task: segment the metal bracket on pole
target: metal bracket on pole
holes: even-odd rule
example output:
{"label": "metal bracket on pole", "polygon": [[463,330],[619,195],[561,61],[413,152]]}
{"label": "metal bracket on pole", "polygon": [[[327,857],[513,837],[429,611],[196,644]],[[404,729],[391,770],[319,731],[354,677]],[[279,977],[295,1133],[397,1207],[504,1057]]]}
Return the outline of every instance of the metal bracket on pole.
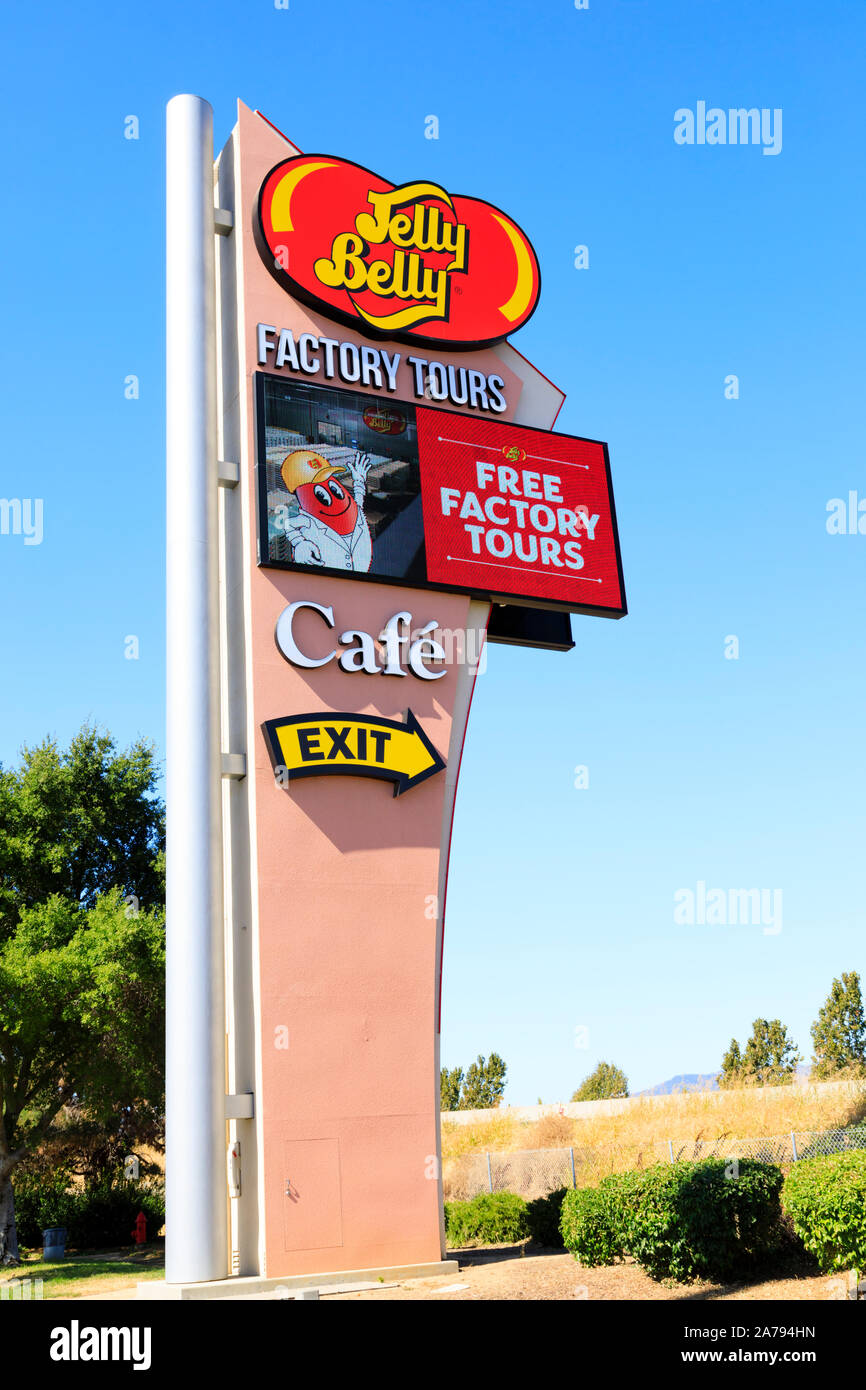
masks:
{"label": "metal bracket on pole", "polygon": [[240,467],[237,462],[224,460],[218,460],[218,482],[220,486],[228,488],[233,488],[237,486],[240,480]]}
{"label": "metal bracket on pole", "polygon": [[234,780],[242,780],[246,775],[246,755],[234,753],[222,753],[221,758],[221,771],[222,777]]}
{"label": "metal bracket on pole", "polygon": [[225,1120],[254,1119],[254,1093],[240,1093],[232,1095],[225,1095]]}
{"label": "metal bracket on pole", "polygon": [[214,230],[217,235],[227,236],[231,234],[234,226],[234,220],[233,213],[226,209],[214,208]]}

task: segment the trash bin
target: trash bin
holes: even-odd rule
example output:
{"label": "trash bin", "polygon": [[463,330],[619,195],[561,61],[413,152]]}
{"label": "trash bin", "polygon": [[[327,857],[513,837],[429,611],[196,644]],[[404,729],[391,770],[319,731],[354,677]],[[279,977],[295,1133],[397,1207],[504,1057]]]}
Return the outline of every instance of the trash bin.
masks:
{"label": "trash bin", "polygon": [[43,1261],[62,1260],[65,1256],[65,1248],[67,1232],[65,1227],[46,1228],[43,1232]]}

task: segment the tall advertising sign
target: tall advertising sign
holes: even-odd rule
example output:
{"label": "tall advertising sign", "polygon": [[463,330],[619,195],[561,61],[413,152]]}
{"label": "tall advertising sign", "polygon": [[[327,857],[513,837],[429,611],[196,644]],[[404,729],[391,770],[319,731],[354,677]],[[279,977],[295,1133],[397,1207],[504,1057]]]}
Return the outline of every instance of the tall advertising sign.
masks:
{"label": "tall advertising sign", "polygon": [[[536,310],[540,267],[528,236],[510,215],[480,198],[453,193],[422,177],[398,184],[338,156],[302,153],[261,115],[239,104],[238,123],[216,163],[216,330],[219,437],[219,623],[226,1026],[227,1269],[198,1275],[178,1246],[169,1281],[240,1276],[311,1281],[352,1271],[430,1272],[444,1268],[439,1110],[439,1016],[447,867],[456,787],[472,694],[487,637],[567,648],[568,614],[621,617],[626,609],[607,447],[552,430],[564,395],[506,341]],[[168,1138],[169,1243],[173,1152]]]}

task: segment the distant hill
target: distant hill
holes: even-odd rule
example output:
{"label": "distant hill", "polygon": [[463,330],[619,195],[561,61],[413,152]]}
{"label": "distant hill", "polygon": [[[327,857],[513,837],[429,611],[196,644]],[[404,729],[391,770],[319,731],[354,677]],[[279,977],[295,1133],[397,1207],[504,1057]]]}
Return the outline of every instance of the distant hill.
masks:
{"label": "distant hill", "polygon": [[720,1072],[716,1071],[708,1074],[693,1073],[677,1075],[646,1090],[636,1093],[638,1095],[664,1095],[679,1092],[691,1092],[705,1090],[718,1090],[717,1078]]}
{"label": "distant hill", "polygon": [[[641,1092],[634,1093],[639,1096],[656,1095],[666,1095],[681,1092],[693,1092],[705,1090],[715,1091],[719,1090],[717,1078],[721,1074],[717,1071],[703,1074],[699,1073],[680,1074]],[[802,1064],[797,1067],[797,1078],[801,1081],[808,1079],[811,1070],[809,1066]]]}

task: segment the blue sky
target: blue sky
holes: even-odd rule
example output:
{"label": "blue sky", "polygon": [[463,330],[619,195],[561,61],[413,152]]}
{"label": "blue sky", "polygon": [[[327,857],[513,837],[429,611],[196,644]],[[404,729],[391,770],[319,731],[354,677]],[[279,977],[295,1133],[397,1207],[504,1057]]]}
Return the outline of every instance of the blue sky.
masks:
{"label": "blue sky", "polygon": [[[501,205],[525,227],[540,254],[541,304],[514,344],[568,392],[558,428],[609,441],[630,613],[621,623],[578,617],[572,655],[494,648],[476,695],[458,802],[446,931],[443,1058],[451,1066],[495,1049],[508,1061],[511,1102],[565,1099],[600,1057],[617,1061],[637,1090],[679,1071],[714,1070],[732,1034],[743,1040],[755,1016],[781,1017],[808,1057],[810,1026],[835,974],[865,967],[862,878],[864,831],[864,536],[827,534],[827,501],[866,489],[862,436],[864,284],[861,78],[866,19],[861,0],[590,0],[590,8],[516,0],[365,7],[317,0],[156,3],[141,7],[7,5],[3,22],[6,215],[2,280],[3,497],[44,499],[43,544],[0,534],[0,583],[4,597],[0,760],[50,731],[65,742],[86,717],[107,725],[123,743],[141,733],[164,745],[164,105],[176,91],[196,91],[213,102],[218,147],[231,130],[236,96],[261,109],[305,149],[342,154],[396,180],[428,176]],[[782,149],[675,144],[673,112],[698,105],[782,109]],[[674,923],[674,893],[702,881],[710,888],[783,890],[782,929]],[[122,138],[128,114],[140,118],[140,140]],[[123,398],[127,374],[140,377],[140,399]],[[128,634],[140,638],[140,660],[123,659]],[[575,245],[589,246],[589,269],[574,269]],[[439,140],[423,138],[427,115],[439,116]],[[727,375],[739,376],[739,400],[724,398]],[[589,768],[589,787],[575,789],[575,766]],[[739,638],[739,659],[725,659],[726,637]],[[575,1028],[588,1028],[588,1047],[575,1047]]]}

